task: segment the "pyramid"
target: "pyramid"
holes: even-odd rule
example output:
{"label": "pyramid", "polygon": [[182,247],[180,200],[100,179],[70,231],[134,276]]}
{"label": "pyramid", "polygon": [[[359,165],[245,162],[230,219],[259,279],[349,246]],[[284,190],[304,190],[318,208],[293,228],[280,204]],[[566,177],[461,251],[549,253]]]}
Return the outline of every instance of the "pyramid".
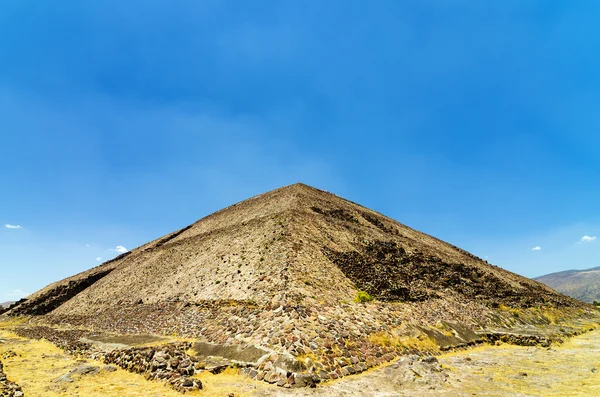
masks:
{"label": "pyramid", "polygon": [[220,210],[184,228],[134,249],[94,268],[50,285],[11,306],[8,315],[32,315],[39,321],[64,325],[83,326],[97,330],[132,334],[147,333],[177,335],[220,345],[251,345],[305,360],[325,378],[348,374],[341,370],[351,364],[358,371],[381,363],[406,351],[406,345],[389,342],[412,326],[424,328],[456,323],[469,330],[481,329],[495,320],[498,308],[526,309],[535,307],[578,308],[582,303],[562,295],[541,284],[495,266],[465,251],[333,194],[299,183],[265,193]]}

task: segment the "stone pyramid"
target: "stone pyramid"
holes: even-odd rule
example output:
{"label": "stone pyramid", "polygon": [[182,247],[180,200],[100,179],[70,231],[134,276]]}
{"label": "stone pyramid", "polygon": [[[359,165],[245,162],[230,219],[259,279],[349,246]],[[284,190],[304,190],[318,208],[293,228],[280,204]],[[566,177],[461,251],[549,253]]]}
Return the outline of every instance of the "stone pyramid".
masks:
{"label": "stone pyramid", "polygon": [[[8,315],[32,315],[38,321],[64,325],[83,326],[96,330],[133,334],[147,333],[176,335],[222,346],[250,346],[290,358],[300,371],[308,371],[323,379],[334,378],[374,366],[416,347],[407,342],[418,329],[429,334],[443,326],[454,331],[437,332],[438,340],[449,345],[467,343],[475,331],[497,321],[498,307],[520,309],[534,307],[571,308],[581,304],[536,282],[494,266],[465,251],[333,194],[299,183],[265,193],[220,210],[184,228],[141,246],[99,266],[52,284],[13,305],[8,311]],[[255,365],[264,370],[264,362]]]}

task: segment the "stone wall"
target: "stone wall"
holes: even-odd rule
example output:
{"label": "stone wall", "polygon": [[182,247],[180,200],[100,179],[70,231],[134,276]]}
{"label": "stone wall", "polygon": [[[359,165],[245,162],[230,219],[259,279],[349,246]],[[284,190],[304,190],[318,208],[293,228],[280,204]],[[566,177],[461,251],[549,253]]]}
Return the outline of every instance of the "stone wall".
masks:
{"label": "stone wall", "polygon": [[3,365],[0,361],[0,397],[23,397],[24,393],[22,392],[21,387],[14,382],[8,380],[3,370]]}
{"label": "stone wall", "polygon": [[32,339],[46,339],[71,355],[84,357],[100,361],[106,364],[113,364],[130,372],[144,375],[146,379],[166,382],[171,385],[174,389],[183,393],[202,388],[202,382],[196,379],[190,377],[203,369],[198,360],[184,353],[193,345],[189,342],[175,343],[152,347],[117,349],[106,351],[101,350],[90,344],[79,342],[79,339],[87,335],[86,331],[76,330],[56,330],[49,327],[32,327],[30,328],[18,328],[13,331],[20,336]]}

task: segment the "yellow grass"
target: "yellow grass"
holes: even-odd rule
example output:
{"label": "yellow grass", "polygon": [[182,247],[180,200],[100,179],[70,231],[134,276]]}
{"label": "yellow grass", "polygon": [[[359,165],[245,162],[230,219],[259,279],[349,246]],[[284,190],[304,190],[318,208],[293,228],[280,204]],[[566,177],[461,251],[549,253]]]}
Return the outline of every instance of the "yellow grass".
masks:
{"label": "yellow grass", "polygon": [[371,342],[381,346],[390,347],[413,349],[423,352],[435,353],[440,351],[438,345],[430,338],[426,335],[422,334],[415,337],[409,336],[397,335],[381,332],[379,333],[370,334],[369,338]]}
{"label": "yellow grass", "polygon": [[[103,363],[91,360],[79,360],[65,354],[62,350],[45,340],[36,341],[19,337],[8,330],[9,325],[14,325],[14,320],[12,324],[0,323],[0,340],[5,340],[0,345],[0,358],[4,365],[4,370],[8,378],[21,386],[26,396],[45,397],[124,397],[179,397],[183,395],[162,382],[148,381],[141,375],[128,372],[119,368],[114,372],[101,371],[98,375],[72,376],[74,383],[55,382],[55,380],[79,365],[84,364],[103,367]],[[267,387],[265,383],[255,382],[239,374],[238,370],[230,369],[218,375],[205,372],[197,376],[204,384],[203,390],[184,394],[188,396],[225,396],[233,392],[237,396],[247,396],[248,392]],[[18,355],[13,357],[1,358],[10,351]]]}
{"label": "yellow grass", "polygon": [[226,396],[230,393],[234,393],[235,397],[246,397],[251,395],[255,392],[269,387],[274,388],[263,382],[254,381],[245,376],[239,375],[239,370],[231,368],[229,368],[217,375],[214,375],[207,371],[201,373],[197,377],[202,380],[204,387],[200,395],[203,396]]}
{"label": "yellow grass", "polygon": [[440,332],[446,336],[450,337],[455,336],[455,334],[451,328],[446,324],[442,322],[438,322],[435,326]]}
{"label": "yellow grass", "polygon": [[102,363],[89,360],[77,360],[68,356],[61,350],[45,340],[35,341],[18,337],[5,330],[1,330],[0,337],[8,339],[6,343],[0,344],[0,357],[9,351],[16,352],[17,356],[2,360],[7,378],[20,384],[26,396],[76,396],[97,397],[120,396],[150,396],[181,397],[180,393],[161,383],[147,381],[140,375],[133,374],[120,369],[114,372],[102,372],[97,375],[91,375],[80,377],[74,375],[75,383],[54,382],[57,378],[84,362],[90,365],[103,367]]}
{"label": "yellow grass", "polygon": [[[600,396],[600,360],[597,356],[599,334],[595,332],[571,339],[549,351],[545,349],[507,345],[495,346],[483,345],[464,351],[445,353],[439,358],[445,368],[457,374],[462,380],[461,392],[465,395],[522,396],[584,397]],[[485,360],[480,369],[467,376],[465,368],[448,364],[452,357],[462,357],[469,355],[475,362]],[[527,377],[518,376],[521,372],[525,372]],[[490,393],[492,385],[494,392]],[[485,380],[492,377],[491,381]]]}

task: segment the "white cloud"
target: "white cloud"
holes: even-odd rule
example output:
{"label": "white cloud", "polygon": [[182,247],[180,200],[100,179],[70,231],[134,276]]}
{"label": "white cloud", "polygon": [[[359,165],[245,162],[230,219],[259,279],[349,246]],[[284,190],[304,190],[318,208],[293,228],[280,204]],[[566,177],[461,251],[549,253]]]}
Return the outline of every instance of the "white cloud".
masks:
{"label": "white cloud", "polygon": [[118,245],[120,246],[117,246],[114,250],[119,253],[124,253],[128,251],[124,246]]}
{"label": "white cloud", "polygon": [[86,247],[91,247],[91,245],[89,244],[85,244]]}
{"label": "white cloud", "polygon": [[596,236],[592,236],[584,235],[580,240],[580,242],[585,243],[587,243],[592,242],[596,240]]}
{"label": "white cloud", "polygon": [[20,225],[5,224],[5,227],[9,229],[22,229],[22,226]]}
{"label": "white cloud", "polygon": [[532,251],[540,251],[542,248],[540,246],[536,246],[532,248]]}
{"label": "white cloud", "polygon": [[96,260],[96,261],[101,262],[102,260],[102,258],[101,257],[97,257]]}
{"label": "white cloud", "polygon": [[128,251],[130,251],[123,246],[119,245],[114,248],[110,248],[106,251],[108,252],[111,251],[119,253],[124,253]]}
{"label": "white cloud", "polygon": [[12,300],[13,299],[20,299],[30,294],[19,289],[13,290],[15,291],[4,293],[3,295],[7,298]]}

